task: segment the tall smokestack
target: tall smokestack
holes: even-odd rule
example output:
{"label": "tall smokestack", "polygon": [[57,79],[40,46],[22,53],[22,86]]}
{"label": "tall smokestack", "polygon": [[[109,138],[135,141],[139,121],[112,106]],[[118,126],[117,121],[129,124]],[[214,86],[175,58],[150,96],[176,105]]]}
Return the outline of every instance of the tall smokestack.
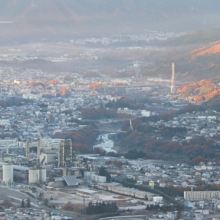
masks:
{"label": "tall smokestack", "polygon": [[9,154],[8,143],[7,141],[6,144],[6,154]]}
{"label": "tall smokestack", "polygon": [[172,94],[176,93],[175,82],[175,65],[176,64],[172,63],[172,72],[171,85],[171,92]]}
{"label": "tall smokestack", "polygon": [[40,149],[41,147],[40,142],[40,138],[37,143],[37,156],[38,162],[40,159]]}
{"label": "tall smokestack", "polygon": [[29,141],[27,141],[26,144],[26,158],[29,159],[30,149],[29,145]]}

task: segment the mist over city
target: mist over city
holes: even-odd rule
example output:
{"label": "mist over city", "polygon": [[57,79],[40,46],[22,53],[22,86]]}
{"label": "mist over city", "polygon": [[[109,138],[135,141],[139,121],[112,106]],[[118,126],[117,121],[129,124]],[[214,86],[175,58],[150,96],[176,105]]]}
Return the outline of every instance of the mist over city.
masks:
{"label": "mist over city", "polygon": [[220,220],[220,63],[220,0],[28,0],[0,0],[0,7],[0,219],[62,220],[66,219],[83,220],[121,220],[125,219],[152,220],[164,219],[169,220]]}

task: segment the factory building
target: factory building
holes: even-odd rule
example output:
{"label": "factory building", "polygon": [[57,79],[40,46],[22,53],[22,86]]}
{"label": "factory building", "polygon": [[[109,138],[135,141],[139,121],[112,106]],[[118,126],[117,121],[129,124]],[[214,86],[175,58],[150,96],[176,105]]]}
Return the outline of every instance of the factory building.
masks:
{"label": "factory building", "polygon": [[108,191],[121,194],[123,195],[130,196],[140,199],[148,199],[148,201],[153,201],[153,198],[158,195],[143,191],[141,191],[136,189],[124,187],[121,186],[121,184],[112,182],[114,183],[100,183],[97,185],[99,189],[107,190]]}
{"label": "factory building", "polygon": [[107,180],[106,176],[100,176],[95,174],[95,172],[89,171],[84,171],[84,178],[91,179],[93,181],[102,183],[106,183],[107,181]]}
{"label": "factory building", "polygon": [[42,167],[35,168],[31,168],[27,167],[14,165],[9,163],[0,163],[0,165],[2,168],[0,171],[0,177],[2,177],[3,183],[7,184],[8,185],[12,184],[14,181],[18,182],[34,184],[35,183],[42,183],[46,182],[47,178],[46,180],[47,175],[46,172],[46,168]]}
{"label": "factory building", "polygon": [[219,200],[220,196],[220,191],[184,191],[184,199],[191,201],[204,200],[209,200],[214,198],[218,198]]}
{"label": "factory building", "polygon": [[73,158],[72,143],[71,139],[65,139],[67,140],[62,140],[60,143],[58,151],[58,166],[61,167],[70,166],[72,164],[73,160]]}
{"label": "factory building", "polygon": [[53,164],[57,163],[57,156],[58,158],[57,154],[58,156],[57,150],[44,150],[40,155],[40,163],[43,165]]}

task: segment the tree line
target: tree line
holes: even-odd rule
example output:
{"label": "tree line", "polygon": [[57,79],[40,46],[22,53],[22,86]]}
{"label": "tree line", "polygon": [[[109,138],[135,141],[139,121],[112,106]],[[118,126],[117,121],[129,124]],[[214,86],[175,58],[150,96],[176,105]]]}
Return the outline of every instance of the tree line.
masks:
{"label": "tree line", "polygon": [[98,202],[94,203],[90,202],[89,203],[86,209],[86,214],[89,215],[97,214],[110,213],[114,213],[118,211],[118,207],[116,203],[114,202],[108,203],[102,202]]}

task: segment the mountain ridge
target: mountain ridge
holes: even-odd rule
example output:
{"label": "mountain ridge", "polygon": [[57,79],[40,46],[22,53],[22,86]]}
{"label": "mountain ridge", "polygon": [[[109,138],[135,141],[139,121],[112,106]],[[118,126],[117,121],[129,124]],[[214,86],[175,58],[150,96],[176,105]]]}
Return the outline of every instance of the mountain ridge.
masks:
{"label": "mountain ridge", "polygon": [[171,31],[172,30],[177,31],[212,28],[218,26],[218,20],[213,17],[220,18],[220,14],[217,9],[220,5],[220,1],[214,0],[211,3],[207,1],[191,0],[179,1],[171,0],[165,2],[162,0],[116,0],[46,0],[2,0],[0,3],[0,21],[14,21],[12,25],[1,25],[2,32],[0,35],[1,38],[26,37],[53,37],[57,35],[63,37],[71,37],[89,35],[102,35],[104,34],[143,31],[146,29],[154,29]]}

